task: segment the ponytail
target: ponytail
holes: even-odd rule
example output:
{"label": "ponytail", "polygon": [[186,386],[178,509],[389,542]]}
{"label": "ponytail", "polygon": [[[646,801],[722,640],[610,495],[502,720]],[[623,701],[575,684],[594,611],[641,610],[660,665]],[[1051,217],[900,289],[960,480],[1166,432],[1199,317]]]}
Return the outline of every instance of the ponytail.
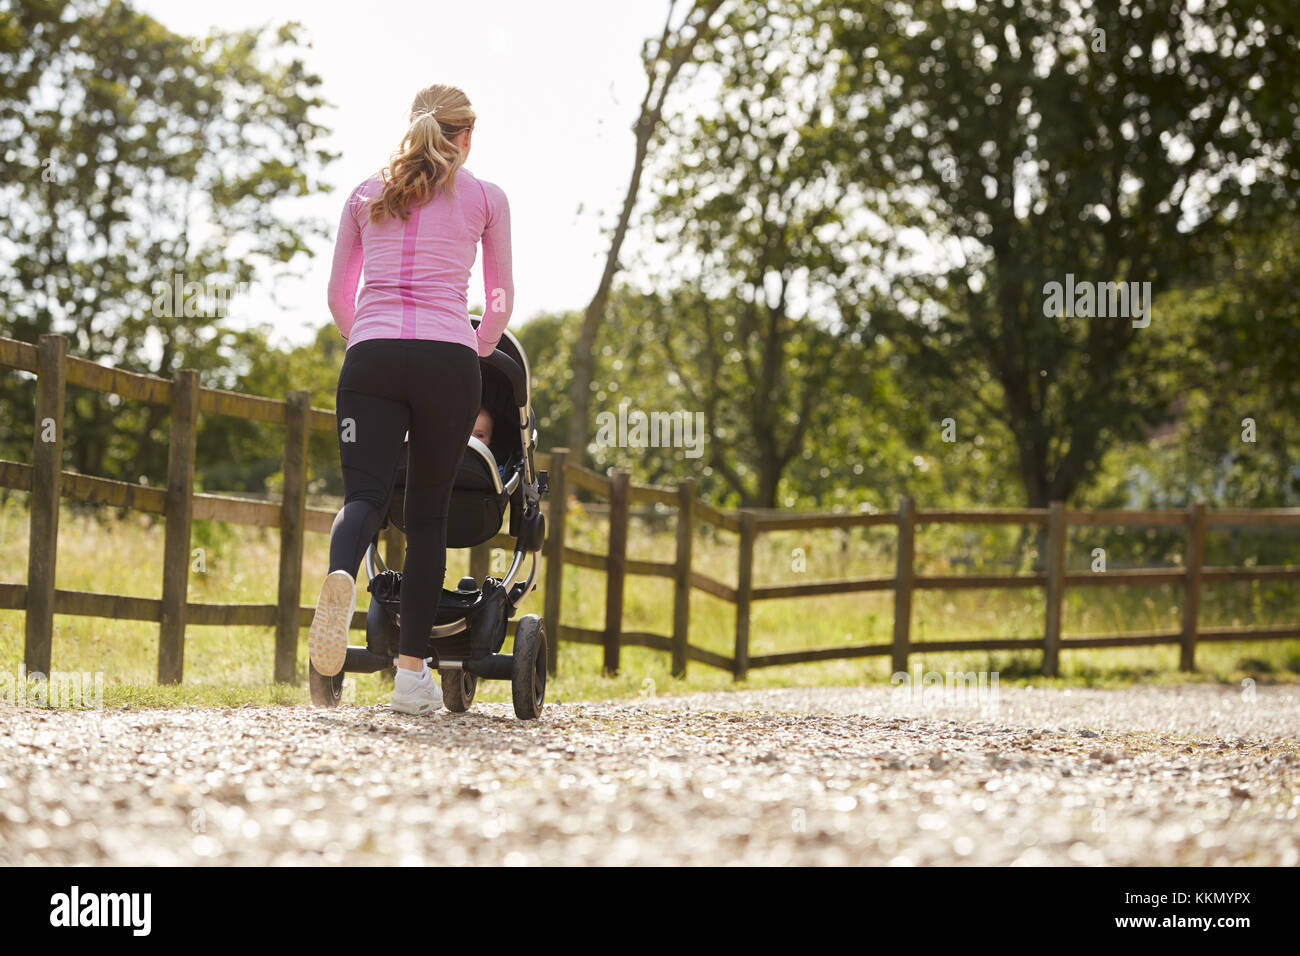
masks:
{"label": "ponytail", "polygon": [[392,216],[407,220],[411,207],[433,199],[445,190],[454,194],[454,175],[463,163],[465,155],[451,139],[473,126],[476,116],[465,94],[454,86],[434,85],[420,91],[413,102],[410,125],[399,147],[381,174],[385,184],[381,194],[372,201],[369,216],[371,223]]}

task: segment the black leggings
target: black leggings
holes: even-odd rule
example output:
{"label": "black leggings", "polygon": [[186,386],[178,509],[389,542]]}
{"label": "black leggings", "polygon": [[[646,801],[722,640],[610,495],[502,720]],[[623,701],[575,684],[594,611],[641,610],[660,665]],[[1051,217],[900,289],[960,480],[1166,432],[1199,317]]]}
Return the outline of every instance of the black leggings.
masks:
{"label": "black leggings", "polygon": [[330,571],[345,570],[355,578],[366,550],[384,522],[405,433],[409,430],[409,462],[407,467],[404,522],[407,548],[400,599],[400,654],[424,658],[429,654],[428,637],[435,618],[446,572],[447,522],[452,486],[481,404],[481,373],[477,351],[463,344],[439,340],[372,339],[348,347],[339,377],[336,401],[345,501],[333,524],[330,542]]}

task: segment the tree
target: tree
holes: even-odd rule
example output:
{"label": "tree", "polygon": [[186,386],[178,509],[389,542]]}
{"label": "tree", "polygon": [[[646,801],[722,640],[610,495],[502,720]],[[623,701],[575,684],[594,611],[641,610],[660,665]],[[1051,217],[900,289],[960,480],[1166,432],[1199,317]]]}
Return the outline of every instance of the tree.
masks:
{"label": "tree", "polygon": [[[694,284],[682,284],[665,292],[647,294],[637,307],[640,348],[623,338],[616,352],[626,361],[648,351],[651,359],[634,367],[635,381],[651,383],[652,389],[637,385],[637,396],[670,386],[653,407],[701,413],[708,437],[699,462],[643,450],[637,458],[657,466],[648,480],[675,481],[686,467],[699,475],[699,491],[710,500],[747,507],[858,506],[891,507],[901,493],[923,484],[936,491],[934,481],[920,477],[931,467],[909,433],[908,403],[885,351],[833,333],[809,317],[782,317],[769,335],[767,324],[746,319],[752,304],[742,298],[709,298]],[[761,356],[776,352],[778,369],[771,383],[761,381]]]}
{"label": "tree", "polygon": [[[837,162],[844,148],[844,131],[828,121],[824,110],[835,75],[832,52],[814,27],[808,2],[791,1],[732,9],[724,28],[700,46],[717,73],[721,88],[716,109],[673,118],[658,154],[656,203],[650,214],[659,241],[669,245],[682,283],[659,322],[659,337],[693,405],[704,410],[715,439],[732,432],[733,440],[711,441],[708,462],[746,506],[775,507],[784,470],[804,452],[808,435],[828,428],[850,376],[864,377],[869,341],[862,336],[860,284],[866,281],[872,253],[862,228],[845,215],[854,185]],[[728,453],[738,449],[737,437],[748,446],[737,464]]]}
{"label": "tree", "polygon": [[[223,322],[232,300],[254,277],[309,253],[306,237],[326,234],[325,224],[292,217],[278,201],[321,189],[315,173],[334,156],[316,145],[325,130],[311,115],[323,102],[315,93],[320,81],[293,52],[303,39],[298,25],[193,38],[177,35],[125,2],[26,0],[0,12],[0,127],[6,147],[0,158],[0,215],[10,224],[0,268],[0,333],[28,341],[47,331],[68,333],[74,355],[168,378],[181,366],[212,370],[239,364],[241,340]],[[78,394],[69,403],[68,451],[77,470],[101,475],[162,478],[166,445],[158,440],[165,407],[120,408],[99,396]],[[0,392],[9,420],[30,421],[30,385],[9,378]],[[30,431],[10,436],[30,442]]]}
{"label": "tree", "polygon": [[621,250],[639,194],[643,169],[651,139],[660,126],[666,98],[684,67],[691,62],[696,45],[711,32],[710,21],[724,0],[693,0],[682,24],[674,29],[672,25],[677,0],[670,0],[664,31],[657,41],[647,40],[642,49],[641,58],[647,77],[647,88],[634,126],[635,146],[633,168],[618,220],[614,228],[604,267],[595,293],[585,312],[578,340],[572,354],[573,375],[570,388],[569,448],[575,462],[585,462],[588,439],[589,408],[593,366],[592,351],[600,325],[604,318],[613,279],[618,270]]}
{"label": "tree", "polygon": [[[1189,342],[1170,342],[1157,309],[1147,328],[1117,316],[1067,318],[1045,303],[1047,284],[1071,276],[1095,282],[1147,283],[1155,295],[1193,281],[1253,209],[1293,203],[1299,174],[1291,159],[1300,143],[1300,115],[1293,95],[1300,83],[1297,35],[1300,13],[1292,4],[1210,0],[1196,6],[1163,0],[1103,0],[1084,6],[1050,0],[953,6],[936,0],[886,3],[855,0],[822,6],[823,21],[844,53],[834,112],[853,132],[857,148],[843,159],[872,193],[867,207],[888,224],[900,275],[874,302],[872,321],[930,382],[997,383],[997,401],[981,408],[1013,433],[1020,476],[1029,506],[1068,499],[1090,478],[1108,446],[1137,438],[1167,417],[1176,389],[1163,389]],[[920,230],[932,239],[923,257],[908,246],[907,229]],[[978,389],[971,389],[969,407],[982,406]]]}
{"label": "tree", "polygon": [[1192,331],[1177,436],[1183,477],[1173,485],[1187,499],[1200,499],[1231,507],[1285,507],[1300,504],[1300,388],[1295,380],[1300,352],[1300,219],[1291,216],[1260,224],[1260,231],[1244,231],[1207,268],[1198,286],[1184,291],[1170,306]]}

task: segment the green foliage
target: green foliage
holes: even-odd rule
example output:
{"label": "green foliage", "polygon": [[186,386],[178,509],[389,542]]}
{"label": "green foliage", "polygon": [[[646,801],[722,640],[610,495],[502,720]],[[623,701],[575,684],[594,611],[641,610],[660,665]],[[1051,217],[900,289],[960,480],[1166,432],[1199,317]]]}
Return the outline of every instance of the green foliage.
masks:
{"label": "green foliage", "polygon": [[849,459],[863,426],[848,419],[845,399],[881,398],[892,387],[871,373],[878,351],[864,333],[859,289],[871,249],[862,226],[844,200],[851,185],[837,165],[843,138],[822,109],[835,72],[825,35],[815,32],[804,3],[734,4],[723,27],[700,42],[722,89],[715,105],[670,118],[656,154],[653,218],[656,240],[670,246],[675,285],[643,300],[645,343],[659,350],[688,409],[704,413],[710,434],[703,475],[713,477],[728,499],[750,506],[773,507],[799,498],[793,489],[781,492],[783,478],[796,462],[802,463],[800,490],[844,500],[846,487],[872,463],[858,459],[827,468],[826,452],[836,450]]}
{"label": "green foliage", "polygon": [[[66,332],[75,356],[167,378],[179,367],[198,368],[208,381],[238,379],[242,363],[267,352],[264,335],[232,331],[222,321],[249,282],[308,253],[307,237],[325,232],[322,224],[293,217],[281,201],[319,191],[318,169],[334,157],[316,144],[325,132],[312,115],[325,102],[316,94],[320,79],[306,70],[296,50],[304,40],[297,24],[195,38],[178,35],[129,4],[112,0],[23,2],[0,9],[0,121],[6,146],[0,156],[0,204],[7,227],[6,255],[0,266],[0,334],[32,342],[42,333]],[[70,399],[66,451],[76,470],[111,477],[163,479],[166,464],[165,407],[118,406],[111,397],[74,395]],[[1,435],[6,457],[21,457],[12,448],[30,447],[31,387],[8,375],[0,386],[0,419],[15,423]]]}
{"label": "green foliage", "polygon": [[1289,216],[1254,224],[1214,257],[1198,280],[1162,299],[1162,321],[1179,332],[1185,346],[1178,372],[1170,385],[1179,392],[1168,423],[1135,441],[1115,447],[1106,457],[1095,482],[1080,499],[1085,506],[1181,508],[1198,499],[1214,507],[1282,507],[1300,504],[1300,396],[1294,380],[1295,355],[1300,353],[1300,312],[1297,305],[1298,235],[1295,217]]}
{"label": "green foliage", "polygon": [[[703,413],[708,440],[699,459],[679,447],[590,446],[593,467],[630,466],[637,481],[671,484],[689,476],[714,504],[893,510],[905,494],[928,506],[1005,506],[1064,497],[1083,507],[1300,504],[1300,395],[1293,378],[1300,341],[1295,92],[1300,78],[1295,5],[1223,1],[1190,11],[1151,0],[1072,7],[1052,0],[957,5],[936,0],[729,2],[693,51],[692,83],[671,93],[646,166],[651,291],[615,283],[592,353],[591,412]],[[0,8],[0,213],[8,224],[0,272],[0,333],[33,342],[43,331],[67,331],[72,355],[169,378],[178,367],[199,368],[202,385],[279,398],[307,388],[316,407],[331,408],[345,347],[328,321],[308,346],[284,347],[267,324],[235,329],[220,315],[180,313],[158,317],[159,291],[175,275],[231,287],[292,268],[326,225],[294,218],[280,201],[321,190],[320,80],[304,69],[299,25],[186,38],[121,1],[25,0]],[[67,465],[87,473],[159,485],[165,480],[168,409],[77,388],[68,393]],[[199,419],[198,486],[257,494],[279,489],[284,440],[282,428],[208,414]],[[581,312],[517,317],[511,325],[529,354],[541,452],[566,443]],[[1151,324],[1043,315],[1043,285],[1071,273],[1084,280],[1150,281],[1157,296]],[[0,375],[0,457],[28,461],[32,440],[32,377]],[[1176,529],[1112,529],[1088,539],[1120,561],[1170,563],[1184,547]],[[1035,549],[1020,530],[961,529],[935,545],[987,566],[995,549],[1022,563]],[[336,436],[312,433],[309,490],[341,494]],[[1234,546],[1285,561],[1286,545],[1239,531]],[[1242,441],[1247,417],[1259,438]]]}
{"label": "green foliage", "polygon": [[577,338],[582,321],[582,313],[577,310],[561,314],[539,314],[517,325],[513,320],[510,329],[520,341],[530,365],[533,409],[537,420],[539,448],[543,453],[564,445],[569,426],[571,407],[569,391],[572,375],[571,348]]}
{"label": "green foliage", "polygon": [[1274,225],[1270,223],[1225,247],[1203,279],[1204,284],[1189,292],[1179,305],[1187,311],[1196,329],[1192,372],[1183,429],[1188,451],[1186,466],[1194,494],[1202,499],[1229,501],[1238,506],[1267,507],[1300,505],[1300,385],[1295,381],[1300,347],[1300,221],[1291,215]]}
{"label": "green foliage", "polygon": [[[332,322],[318,328],[314,341],[302,346],[275,348],[268,343],[269,326],[238,333],[246,359],[239,370],[214,370],[200,377],[203,385],[280,399],[299,389],[310,392],[312,407],[334,409],[339,370],[344,359],[345,345]],[[201,417],[197,453],[199,479],[208,487],[233,491],[278,492],[284,457],[284,429],[280,426],[260,424],[237,418],[211,415]],[[343,491],[336,436],[330,432],[313,432],[309,444],[308,491],[312,494],[341,495]]]}
{"label": "green foliage", "polygon": [[[959,419],[976,406],[1015,435],[1016,463],[1030,505],[1069,498],[1093,477],[1103,452],[1117,442],[1137,440],[1167,417],[1183,383],[1177,376],[1190,341],[1165,325],[1164,299],[1158,299],[1151,327],[1137,328],[1120,317],[1074,318],[1044,314],[1044,286],[1071,274],[1090,281],[1149,282],[1158,296],[1198,280],[1215,255],[1253,215],[1293,202],[1297,170],[1285,160],[1300,144],[1300,117],[1292,97],[1300,76],[1294,5],[1224,2],[1192,10],[1160,2],[1099,2],[1076,10],[1055,0],[957,6],[934,0],[880,4],[865,1],[820,7],[844,55],[834,114],[860,118],[842,127],[847,141],[842,161],[868,192],[867,206],[892,227],[888,239],[905,274],[874,298],[872,320],[936,389],[957,383],[949,398]],[[929,257],[910,255],[905,228],[930,236]]]}

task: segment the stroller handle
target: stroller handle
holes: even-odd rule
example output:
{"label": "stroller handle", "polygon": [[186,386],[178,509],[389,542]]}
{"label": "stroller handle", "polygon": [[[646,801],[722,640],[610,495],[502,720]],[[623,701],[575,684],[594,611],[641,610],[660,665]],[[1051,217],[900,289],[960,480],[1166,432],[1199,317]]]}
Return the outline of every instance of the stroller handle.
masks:
{"label": "stroller handle", "polygon": [[517,362],[505,352],[498,348],[490,356],[480,357],[480,361],[496,369],[504,375],[511,384],[516,406],[522,408],[527,404],[529,391],[523,370]]}

